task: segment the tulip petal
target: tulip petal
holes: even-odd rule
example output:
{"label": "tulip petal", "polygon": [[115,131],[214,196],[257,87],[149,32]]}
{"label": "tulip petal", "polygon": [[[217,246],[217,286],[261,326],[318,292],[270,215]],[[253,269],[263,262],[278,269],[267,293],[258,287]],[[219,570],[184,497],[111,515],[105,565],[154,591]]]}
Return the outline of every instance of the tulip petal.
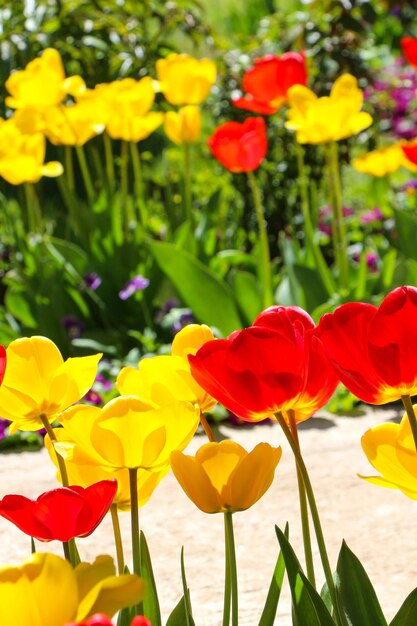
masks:
{"label": "tulip petal", "polygon": [[206,513],[216,513],[222,511],[222,506],[218,493],[214,488],[209,478],[201,466],[191,457],[185,455],[178,451],[174,451],[171,455],[170,460],[172,471],[186,494],[199,509]]}
{"label": "tulip petal", "polygon": [[260,499],[269,488],[273,481],[276,467],[282,455],[281,447],[275,448],[266,443],[260,443],[242,459],[230,478],[231,507],[233,511],[239,511],[248,509]]}

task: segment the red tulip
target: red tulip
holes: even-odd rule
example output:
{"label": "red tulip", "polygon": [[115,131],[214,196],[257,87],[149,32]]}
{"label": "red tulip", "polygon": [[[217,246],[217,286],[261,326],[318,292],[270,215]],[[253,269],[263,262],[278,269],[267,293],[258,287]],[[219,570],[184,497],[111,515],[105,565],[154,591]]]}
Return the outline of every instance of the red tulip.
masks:
{"label": "red tulip", "polygon": [[222,165],[232,172],[236,173],[252,171],[258,168],[266,155],[267,149],[266,125],[262,118],[255,118],[251,117],[246,119],[242,124],[235,122],[227,122],[216,129],[214,133],[208,140],[208,144],[213,155]]}
{"label": "red tulip", "polygon": [[413,140],[412,140],[407,143],[401,144],[400,145],[404,154],[408,160],[412,163],[417,165],[417,139]]}
{"label": "red tulip", "polygon": [[243,79],[243,89],[245,96],[233,100],[233,104],[239,108],[266,115],[275,113],[287,100],[287,93],[290,87],[296,84],[307,85],[307,71],[304,53],[288,52],[279,57],[270,55],[255,60],[255,65],[245,72]]}
{"label": "red tulip", "polygon": [[[66,626],[114,626],[113,622],[111,621],[109,617],[103,614],[95,614],[89,618],[85,621],[76,623],[67,623]],[[129,626],[152,626],[151,622],[147,618],[143,616],[135,616]]]}
{"label": "red tulip", "polygon": [[403,37],[401,40],[401,45],[404,55],[410,64],[417,68],[417,38],[409,37]]}
{"label": "red tulip", "polygon": [[64,542],[76,537],[85,537],[91,534],[103,519],[109,508],[117,491],[117,480],[104,480],[85,488],[78,486],[73,486],[54,489],[40,495],[36,501],[20,495],[6,495],[0,502],[0,515],[12,522],[25,533],[41,541],[50,541],[55,539]]}
{"label": "red tulip", "polygon": [[2,382],[4,377],[6,366],[7,361],[6,352],[5,348],[1,345],[0,346],[0,385]]}
{"label": "red tulip", "polygon": [[408,286],[395,289],[384,299],[379,308],[367,303],[349,303],[339,306],[333,314],[325,314],[321,319],[317,329],[317,335],[322,341],[327,354],[342,382],[359,399],[372,404],[382,404],[399,399],[404,395],[413,395],[417,393],[417,288]]}
{"label": "red tulip", "polygon": [[226,339],[219,339],[205,343],[195,356],[189,356],[191,371],[198,383],[229,410],[246,421],[256,422],[272,416],[279,411],[294,410],[296,422],[305,420],[328,401],[337,386],[338,379],[324,354],[323,348],[315,336],[314,322],[306,312],[297,307],[272,306],[259,315],[251,327],[233,333]]}

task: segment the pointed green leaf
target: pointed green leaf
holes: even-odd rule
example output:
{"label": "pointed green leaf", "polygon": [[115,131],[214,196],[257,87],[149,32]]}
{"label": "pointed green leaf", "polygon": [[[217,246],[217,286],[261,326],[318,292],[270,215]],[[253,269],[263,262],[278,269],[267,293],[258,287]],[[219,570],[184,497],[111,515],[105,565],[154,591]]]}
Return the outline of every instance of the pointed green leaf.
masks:
{"label": "pointed green leaf", "polygon": [[262,308],[261,298],[259,288],[259,282],[255,276],[249,272],[237,271],[232,276],[234,291],[237,303],[245,319],[245,323],[252,324],[257,315],[261,312]]}
{"label": "pointed green leaf", "polygon": [[233,330],[243,327],[230,287],[224,282],[220,280],[204,265],[190,253],[171,244],[163,242],[149,242],[149,247],[158,265],[172,283],[185,304],[190,307],[196,318],[200,321],[216,328],[224,335],[229,335]]}
{"label": "pointed green leaf", "polygon": [[337,572],[338,576],[336,583],[339,590],[342,604],[351,626],[387,626],[387,622],[383,614],[374,589],[362,565],[359,560],[348,547],[344,541],[340,552],[337,567]]}
{"label": "pointed green leaf", "polygon": [[184,597],[185,608],[186,616],[186,626],[191,626],[190,617],[192,620],[192,611],[190,594],[189,589],[187,584],[185,568],[184,557],[184,548],[182,545],[181,552],[181,573]]}
{"label": "pointed green leaf", "polygon": [[400,250],[405,257],[417,260],[417,248],[415,244],[417,237],[417,218],[413,213],[403,210],[395,210],[394,214],[396,231],[399,239],[393,242]]}
{"label": "pointed green leaf", "polygon": [[[166,626],[185,626],[187,617],[186,605],[184,597],[182,597],[170,615],[167,621]],[[189,622],[189,626],[195,626],[195,623],[192,617],[188,616]]]}
{"label": "pointed green leaf", "polygon": [[140,536],[141,563],[142,577],[146,583],[146,593],[143,602],[144,614],[151,622],[153,626],[161,626],[161,618],[159,602],[157,592],[150,555],[145,536],[142,530]]}
{"label": "pointed green leaf", "polygon": [[417,610],[417,589],[414,589],[408,596],[395,616],[389,626],[415,626],[416,622]]}
{"label": "pointed green leaf", "polygon": [[[271,582],[263,611],[259,622],[259,626],[272,626],[274,625],[276,613],[280,596],[285,570],[285,565],[282,551],[280,551],[278,557]],[[288,539],[289,533],[289,526],[287,522],[284,532],[285,539]]]}

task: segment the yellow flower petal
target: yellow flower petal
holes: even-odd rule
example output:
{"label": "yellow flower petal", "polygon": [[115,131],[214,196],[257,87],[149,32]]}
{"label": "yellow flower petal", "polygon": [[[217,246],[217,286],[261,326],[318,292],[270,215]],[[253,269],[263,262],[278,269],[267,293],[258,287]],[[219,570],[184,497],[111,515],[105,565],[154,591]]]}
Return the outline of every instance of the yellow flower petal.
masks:
{"label": "yellow flower petal", "polygon": [[174,451],[171,455],[170,460],[172,471],[186,494],[199,509],[206,513],[216,513],[222,511],[222,505],[219,494],[212,484],[209,478],[201,466],[196,462],[194,458],[185,455],[178,451]]}
{"label": "yellow flower petal", "polygon": [[186,359],[189,354],[195,355],[199,348],[207,342],[213,340],[215,338],[210,328],[202,323],[202,325],[196,324],[189,324],[180,330],[175,336],[172,343],[172,347],[171,351],[172,355],[181,357]]}
{"label": "yellow flower petal", "polygon": [[187,54],[172,54],[164,59],[159,59],[156,63],[156,69],[158,77],[160,89],[163,93],[167,101],[174,105],[193,105],[200,104],[207,96],[216,79],[216,67],[214,63],[208,59],[198,60]]}

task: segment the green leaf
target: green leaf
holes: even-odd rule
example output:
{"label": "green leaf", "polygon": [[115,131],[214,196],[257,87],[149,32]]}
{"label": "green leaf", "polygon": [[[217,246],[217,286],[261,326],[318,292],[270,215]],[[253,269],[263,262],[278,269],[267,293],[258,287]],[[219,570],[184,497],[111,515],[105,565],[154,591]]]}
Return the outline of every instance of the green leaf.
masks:
{"label": "green leaf", "polygon": [[279,304],[305,306],[305,299],[303,291],[294,271],[294,266],[298,260],[298,252],[294,243],[282,235],[279,241],[286,273],[278,286],[275,295],[275,301]]}
{"label": "green leaf", "polygon": [[157,263],[161,269],[171,281],[186,305],[190,307],[196,318],[200,321],[216,328],[224,335],[228,335],[234,330],[242,327],[242,323],[230,288],[226,283],[221,281],[190,253],[171,244],[163,242],[149,242],[149,247]]}
{"label": "green leaf", "polygon": [[5,305],[7,310],[20,322],[29,328],[37,328],[37,323],[31,310],[26,297],[23,293],[12,288],[8,288],[5,297]]}
{"label": "green leaf", "polygon": [[186,614],[186,626],[191,626],[192,615],[192,611],[190,594],[189,589],[187,584],[185,568],[184,559],[184,548],[182,545],[181,552],[181,572],[184,597],[185,608]]}
{"label": "green leaf", "polygon": [[[182,597],[168,618],[165,626],[185,626],[187,618],[186,603],[184,597]],[[196,626],[193,618],[188,615],[189,622],[189,626]]]}
{"label": "green leaf", "polygon": [[[272,626],[274,625],[276,613],[280,596],[285,570],[285,565],[282,551],[280,551],[274,571],[264,608],[259,622],[259,626]],[[287,522],[284,532],[285,539],[288,539],[289,533],[289,526]]]}
{"label": "green leaf", "polygon": [[417,589],[414,589],[408,596],[395,616],[389,626],[415,626],[416,622],[417,608]]}
{"label": "green leaf", "polygon": [[381,275],[381,279],[383,288],[382,291],[384,292],[388,291],[391,287],[393,280],[395,270],[395,266],[397,258],[397,251],[394,249],[390,249],[384,256],[382,262]]}
{"label": "green leaf", "polygon": [[236,271],[232,276],[232,282],[236,300],[240,310],[244,316],[246,324],[252,324],[257,315],[261,312],[262,308],[260,293],[259,288],[259,283],[255,275],[248,272]]}
{"label": "green leaf", "polygon": [[161,617],[158,597],[152,566],[150,555],[145,536],[142,530],[140,533],[140,540],[141,562],[142,577],[146,583],[146,593],[143,602],[144,614],[151,622],[153,626],[162,626]]}
{"label": "green leaf", "polygon": [[280,529],[276,526],[276,531],[283,555],[291,592],[294,612],[297,622],[301,626],[335,626],[335,623],[330,614],[325,604],[318,593],[304,575],[300,564],[292,548],[287,539]]}
{"label": "green leaf", "polygon": [[383,614],[374,589],[362,565],[358,559],[348,547],[344,541],[340,552],[337,567],[337,571],[338,577],[336,581],[340,594],[342,605],[351,626],[387,626],[387,622]]}
{"label": "green leaf", "polygon": [[414,214],[403,210],[395,210],[394,214],[396,230],[398,236],[398,240],[393,242],[393,244],[397,244],[397,246],[405,257],[417,260],[417,247],[415,243],[417,239],[417,219]]}
{"label": "green leaf", "polygon": [[293,268],[295,276],[304,293],[305,302],[305,306],[308,311],[312,311],[320,305],[324,303],[328,300],[328,293],[316,269],[313,269],[296,263]]}

